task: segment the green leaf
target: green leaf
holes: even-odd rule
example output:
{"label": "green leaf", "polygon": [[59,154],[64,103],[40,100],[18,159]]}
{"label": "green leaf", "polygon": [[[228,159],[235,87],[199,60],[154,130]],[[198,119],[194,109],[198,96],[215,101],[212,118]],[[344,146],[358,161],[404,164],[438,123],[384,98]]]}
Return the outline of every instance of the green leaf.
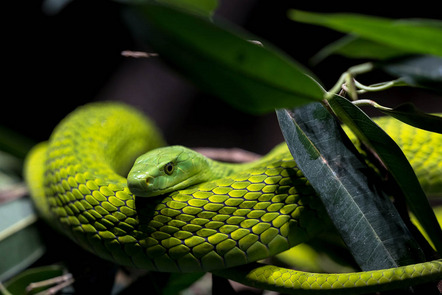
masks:
{"label": "green leaf", "polygon": [[30,149],[35,143],[29,139],[15,132],[10,129],[0,126],[0,150],[4,151],[8,153],[21,159],[23,159]]}
{"label": "green leaf", "polygon": [[397,119],[412,126],[429,131],[438,133],[442,133],[442,117],[425,113],[418,109],[411,103],[406,103],[390,110],[382,109],[381,111],[386,114],[396,118]]}
{"label": "green leaf", "polygon": [[234,106],[245,111],[255,113],[263,113],[273,111],[278,107],[293,107],[322,99],[323,92],[316,82],[310,78],[311,74],[305,69],[271,46],[266,44],[262,47],[247,40],[257,40],[257,38],[225,23],[219,22],[215,24],[204,18],[173,8],[151,3],[139,6],[133,6],[128,19],[141,40],[145,40],[158,52],[160,57],[180,73],[203,89],[220,97]]}
{"label": "green leaf", "polygon": [[362,38],[401,49],[414,53],[421,54],[429,54],[442,56],[442,22],[435,20],[394,20],[385,18],[355,14],[337,13],[332,14],[307,12],[298,10],[289,10],[289,18],[296,21],[323,26],[345,33],[356,35]]}
{"label": "green leaf", "polygon": [[349,58],[360,59],[367,59],[382,60],[394,58],[410,54],[408,50],[401,49],[362,38],[352,35],[347,35],[342,38],[322,48],[312,59],[312,63],[317,64],[329,56],[335,54],[344,56]]}
{"label": "green leaf", "polygon": [[201,14],[202,15],[211,16],[217,7],[218,5],[218,1],[216,0],[156,0],[160,3],[169,4],[167,5],[172,5],[179,8],[187,9],[190,11]]}
{"label": "green leaf", "polygon": [[24,271],[18,275],[7,281],[3,286],[12,294],[35,294],[39,291],[46,289],[51,286],[42,287],[33,291],[32,293],[27,293],[26,288],[29,284],[42,281],[51,279],[62,275],[64,270],[62,266],[56,265],[37,267]]}
{"label": "green leaf", "polygon": [[[390,74],[400,78],[401,80],[409,85],[417,87],[423,87],[432,89],[436,91],[442,92],[442,59],[441,57],[426,55],[420,55],[418,56],[414,56],[385,61],[377,63],[376,66]],[[440,39],[442,39],[442,31],[441,35]]]}
{"label": "green leaf", "polygon": [[313,103],[304,107],[295,109],[291,111],[278,109],[277,113],[280,126],[291,153],[300,168],[320,197],[332,221],[357,262],[362,270],[396,267],[422,260],[422,252],[402,221],[398,213],[387,196],[379,188],[376,184],[377,178],[368,167],[346,137],[334,117],[319,103]]}
{"label": "green leaf", "polygon": [[121,294],[138,294],[141,286],[149,285],[152,294],[173,295],[188,293],[185,291],[190,288],[190,289],[196,286],[198,287],[199,283],[204,283],[200,279],[207,273],[205,272],[179,273],[153,272],[148,272],[140,277],[134,282],[125,287]]}
{"label": "green leaf", "polygon": [[335,95],[329,102],[330,106],[342,122],[348,126],[356,135],[361,140],[369,147],[375,151],[400,188],[405,198],[410,209],[416,217],[423,227],[438,251],[442,253],[442,230],[438,225],[437,220],[429,203],[410,164],[401,150],[393,140],[362,111],[345,98]]}
{"label": "green leaf", "polygon": [[162,294],[167,295],[172,295],[179,294],[184,290],[188,288],[198,280],[202,278],[205,274],[205,272],[196,272],[192,273],[172,273],[170,276],[168,281],[166,285],[162,290]]}

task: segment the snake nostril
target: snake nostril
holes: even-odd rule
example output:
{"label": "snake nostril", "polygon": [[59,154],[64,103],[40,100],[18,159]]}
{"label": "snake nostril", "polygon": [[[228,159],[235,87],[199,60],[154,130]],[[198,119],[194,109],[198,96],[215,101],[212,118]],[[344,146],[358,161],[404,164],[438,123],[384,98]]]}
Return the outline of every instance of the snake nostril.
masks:
{"label": "snake nostril", "polygon": [[148,186],[152,184],[153,178],[154,177],[149,176],[147,177],[146,177],[145,181]]}

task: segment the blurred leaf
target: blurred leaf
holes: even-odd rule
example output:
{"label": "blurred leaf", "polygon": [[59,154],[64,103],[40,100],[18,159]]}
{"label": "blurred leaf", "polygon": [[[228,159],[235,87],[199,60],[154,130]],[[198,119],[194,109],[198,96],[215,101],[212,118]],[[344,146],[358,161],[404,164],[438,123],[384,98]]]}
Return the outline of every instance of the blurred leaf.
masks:
{"label": "blurred leaf", "polygon": [[438,224],[433,211],[427,199],[411,166],[402,151],[393,140],[362,111],[345,98],[335,95],[329,102],[330,106],[342,122],[348,126],[357,136],[361,140],[369,147],[375,151],[400,188],[406,200],[409,207],[421,224],[433,242],[438,251],[442,253],[442,231]]}
{"label": "blurred leaf", "polygon": [[6,202],[0,204],[0,268],[0,281],[1,281],[21,271],[37,260],[44,253],[45,247],[35,224],[37,217],[31,202],[28,198],[19,198],[12,201]]}
{"label": "blurred leaf", "polygon": [[163,3],[175,6],[179,8],[187,9],[190,11],[201,14],[202,15],[211,16],[218,5],[218,1],[216,0],[156,0],[160,3]]}
{"label": "blurred leaf", "polygon": [[[441,57],[426,55],[421,55],[417,56],[414,56],[389,60],[383,62],[377,63],[378,67],[390,74],[400,78],[404,82],[412,86],[429,88],[437,91],[442,92],[442,59]],[[440,39],[442,40],[442,30]]]}
{"label": "blurred leaf", "polygon": [[[416,219],[416,218],[412,213],[410,217],[413,223],[423,235],[425,238],[432,246],[434,249],[434,244],[433,246],[432,242],[428,236],[425,232],[421,225]],[[439,224],[439,226],[442,226],[442,206],[438,205],[440,206],[433,207],[433,210],[435,214]]]}
{"label": "blurred leaf", "polygon": [[384,113],[396,118],[397,119],[412,126],[429,131],[438,133],[442,133],[442,117],[425,113],[416,108],[412,103],[406,103],[390,110],[386,110],[384,109],[380,110]]}
{"label": "blurred leaf", "polygon": [[[21,177],[22,167],[23,163],[18,158],[11,155],[0,150],[0,195],[2,190],[7,188],[9,186],[13,186],[21,181]],[[2,199],[0,198],[0,204]]]}
{"label": "blurred leaf", "polygon": [[36,221],[36,217],[35,210],[33,206],[31,201],[27,198],[22,197],[10,202],[0,203],[0,216],[3,216],[0,220],[0,243],[9,236],[19,231],[28,225]]}
{"label": "blurred leaf", "polygon": [[335,54],[341,55],[350,58],[382,60],[393,58],[410,54],[409,51],[390,46],[362,38],[352,35],[348,35],[322,48],[312,59],[312,63],[317,64],[329,56]]}
{"label": "blurred leaf", "polygon": [[16,295],[23,294],[34,294],[47,288],[44,287],[34,291],[31,293],[26,292],[26,288],[29,284],[46,280],[63,275],[63,267],[56,265],[51,265],[49,266],[38,267],[26,270],[9,280],[4,284],[5,288],[12,294]]}
{"label": "blurred leaf", "polygon": [[323,26],[342,32],[360,36],[361,38],[373,41],[408,51],[412,53],[437,55],[442,56],[442,22],[437,20],[427,20],[423,19],[417,20],[398,20],[369,16],[355,14],[337,13],[315,13],[296,10],[289,10],[289,18],[296,21]]}
{"label": "blurred leaf", "polygon": [[[350,266],[354,261],[343,243],[338,244],[326,235],[328,231],[312,238],[312,239],[307,242],[295,246],[273,257],[279,264],[282,263],[292,269],[297,269],[310,272],[328,273],[347,272],[355,271],[359,268]],[[332,234],[331,236],[336,240],[339,236]]]}
{"label": "blurred leaf", "polygon": [[44,0],[42,3],[42,11],[49,15],[55,15],[57,14],[65,8],[72,0]]}
{"label": "blurred leaf", "polygon": [[225,23],[214,24],[203,18],[173,8],[150,3],[145,5],[133,6],[128,19],[134,30],[142,40],[147,40],[166,62],[203,89],[222,98],[234,106],[245,111],[255,113],[263,113],[273,111],[278,107],[290,107],[297,106],[322,99],[323,92],[316,82],[306,75],[308,71],[277,50],[268,45],[261,46],[248,41],[259,39]]}
{"label": "blurred leaf", "polygon": [[280,126],[291,153],[300,168],[320,197],[332,221],[357,262],[362,270],[368,270],[384,268],[390,268],[417,262],[423,259],[421,250],[402,221],[398,213],[387,196],[379,188],[375,182],[377,178],[368,167],[344,134],[341,128],[333,116],[319,103],[313,103],[304,107],[295,109],[291,111],[278,109],[277,113]]}
{"label": "blurred leaf", "polygon": [[147,273],[139,277],[118,293],[122,295],[137,294],[143,293],[148,285],[151,293],[153,294],[170,295],[175,295],[187,293],[185,290],[198,285],[197,289],[201,288],[201,292],[207,289],[203,280],[199,280],[207,273],[205,272],[179,273],[153,272],[147,272]]}
{"label": "blurred leaf", "polygon": [[194,283],[205,275],[205,272],[195,272],[193,273],[172,273],[170,276],[168,281],[166,285],[162,290],[162,294],[165,295],[173,295],[180,294],[180,292],[188,288]]}
{"label": "blurred leaf", "polygon": [[23,159],[27,153],[34,144],[31,140],[7,128],[0,126],[0,150],[4,151],[8,153],[21,159]]}

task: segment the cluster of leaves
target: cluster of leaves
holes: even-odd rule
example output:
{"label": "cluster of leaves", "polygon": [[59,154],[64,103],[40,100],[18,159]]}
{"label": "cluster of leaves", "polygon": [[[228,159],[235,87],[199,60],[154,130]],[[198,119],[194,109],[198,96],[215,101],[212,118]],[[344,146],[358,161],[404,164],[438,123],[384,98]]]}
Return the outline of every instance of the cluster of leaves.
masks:
{"label": "cluster of leaves", "polygon": [[[335,53],[349,58],[370,59],[371,62],[350,68],[341,78],[333,89],[326,93],[315,75],[275,47],[229,23],[214,17],[217,0],[188,0],[184,1],[160,0],[154,2],[128,1],[126,13],[128,24],[138,38],[153,47],[162,60],[206,91],[212,93],[244,112],[262,114],[276,111],[282,132],[296,161],[322,199],[333,222],[362,270],[390,268],[425,260],[423,253],[385,193],[371,185],[373,175],[363,174],[365,167],[340,131],[340,122],[346,124],[381,160],[393,178],[399,190],[396,197],[403,197],[431,240],[436,250],[442,254],[442,231],[411,167],[400,149],[357,105],[364,102],[357,100],[359,92],[385,89],[396,85],[428,88],[442,93],[442,22],[430,20],[395,20],[351,14],[323,14],[292,10],[287,15],[294,21],[323,26],[345,33],[345,37],[326,47],[313,57],[313,62],[318,62]],[[442,118],[422,113],[409,105],[396,108],[386,108],[370,102],[372,106],[409,124],[441,134]],[[366,87],[354,80],[355,76],[375,69],[384,71],[397,79]],[[343,84],[353,102],[338,94]]]}

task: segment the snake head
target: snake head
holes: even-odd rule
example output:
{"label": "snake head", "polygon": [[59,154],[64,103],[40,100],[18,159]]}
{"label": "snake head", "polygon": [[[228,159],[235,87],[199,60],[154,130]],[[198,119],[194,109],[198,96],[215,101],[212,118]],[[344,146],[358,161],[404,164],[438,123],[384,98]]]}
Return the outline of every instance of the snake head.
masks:
{"label": "snake head", "polygon": [[204,171],[209,171],[209,166],[208,159],[202,155],[190,149],[180,146],[169,146],[150,151],[138,157],[128,175],[127,180],[128,187],[131,192],[137,196],[144,197],[151,197],[165,194],[197,184],[206,180]]}

